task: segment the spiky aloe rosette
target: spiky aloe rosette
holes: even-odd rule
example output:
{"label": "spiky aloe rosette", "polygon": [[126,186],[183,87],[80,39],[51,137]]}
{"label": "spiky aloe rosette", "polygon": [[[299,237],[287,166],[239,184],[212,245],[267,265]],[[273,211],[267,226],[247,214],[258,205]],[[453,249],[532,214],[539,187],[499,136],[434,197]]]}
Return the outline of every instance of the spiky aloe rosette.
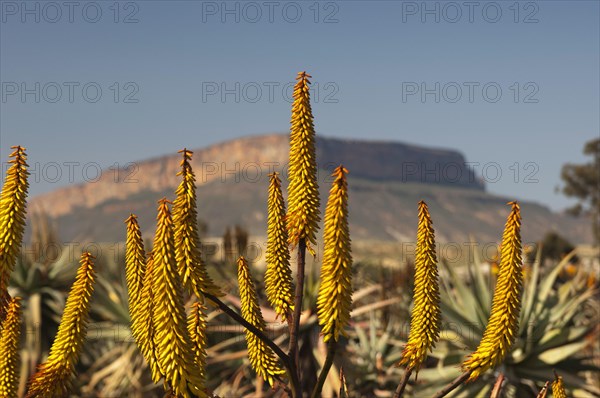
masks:
{"label": "spiky aloe rosette", "polygon": [[14,298],[9,301],[5,319],[0,330],[0,397],[11,398],[18,398],[18,393],[20,365],[19,348],[19,340],[21,331],[20,316],[20,298]]}
{"label": "spiky aloe rosette", "polygon": [[306,239],[307,246],[310,250],[311,245],[316,245],[316,234],[320,220],[319,211],[320,203],[317,178],[316,143],[309,89],[310,82],[308,78],[312,77],[305,72],[300,72],[297,77],[298,83],[294,86],[290,137],[288,203],[287,223],[289,238],[289,243],[293,246],[297,245],[301,239]]}
{"label": "spiky aloe rosette", "polygon": [[155,347],[159,368],[166,381],[176,396],[188,398],[193,396],[206,397],[203,379],[197,367],[195,366],[191,340],[187,328],[187,320],[183,300],[183,290],[176,263],[172,221],[167,200],[163,199],[159,202],[157,220],[157,227],[153,247],[152,296],[152,319]]}
{"label": "spiky aloe rosette", "polygon": [[567,398],[566,392],[563,381],[562,377],[555,373],[555,378],[552,384],[552,394],[553,398]]}
{"label": "spiky aloe rosette", "polygon": [[402,358],[398,365],[406,364],[408,369],[418,371],[426,357],[428,351],[432,350],[439,338],[439,328],[441,317],[437,262],[435,247],[435,237],[431,219],[428,208],[425,202],[419,201],[417,239],[415,258],[415,267],[413,305],[409,338],[402,354]]}
{"label": "spiky aloe rosette", "polygon": [[322,333],[325,343],[331,339],[338,341],[340,335],[345,335],[344,329],[349,323],[352,300],[352,260],[348,221],[348,190],[346,176],[348,172],[343,166],[338,166],[333,173],[334,180],[332,184],[326,209],[324,225],[324,250],[320,276],[320,283],[317,301],[319,323],[322,327]]}
{"label": "spiky aloe rosette", "polygon": [[8,168],[0,197],[0,323],[2,322],[10,297],[7,290],[11,272],[15,266],[22,242],[25,224],[26,212],[26,202],[28,190],[28,166],[25,148],[20,146],[13,146],[14,151],[10,155],[11,159],[8,163],[12,166]]}
{"label": "spiky aloe rosette", "polygon": [[267,298],[276,313],[284,319],[289,319],[293,310],[293,295],[292,274],[290,266],[290,256],[288,246],[288,237],[285,220],[285,205],[281,188],[281,182],[276,172],[270,175],[270,180],[268,196],[268,217],[267,221],[268,227],[268,234],[266,254],[266,261],[265,286]]}
{"label": "spiky aloe rosette", "polygon": [[91,254],[85,251],[81,256],[80,265],[78,269],[76,279],[70,290],[56,336],[51,348],[49,356],[46,361],[39,366],[37,372],[31,377],[27,394],[27,398],[60,398],[68,396],[75,371],[75,367],[79,359],[87,332],[87,325],[89,318],[90,300],[94,289],[95,273]]}
{"label": "spiky aloe rosette", "polygon": [[184,149],[178,152],[182,153],[181,170],[177,175],[183,178],[176,191],[176,198],[173,204],[173,213],[175,253],[179,274],[181,275],[182,281],[188,292],[195,293],[199,299],[203,300],[202,291],[217,296],[223,296],[221,290],[213,281],[208,274],[206,267],[202,259],[200,249],[201,245],[198,232],[195,176],[190,163],[193,152]]}
{"label": "spiky aloe rosette", "polygon": [[125,265],[126,265],[126,279],[128,291],[128,305],[131,321],[131,328],[134,338],[139,342],[139,334],[141,330],[148,326],[141,323],[141,319],[142,311],[137,311],[136,307],[140,302],[140,296],[143,286],[144,275],[146,267],[146,258],[141,231],[135,215],[131,214],[129,218],[125,221],[127,225]]}
{"label": "spiky aloe rosette", "polygon": [[500,267],[493,298],[491,313],[484,334],[476,351],[467,358],[462,366],[465,371],[470,373],[469,380],[475,380],[478,376],[501,362],[512,347],[518,332],[518,324],[521,305],[521,298],[523,278],[522,269],[522,251],[520,229],[521,223],[520,208],[517,202],[509,202],[512,208],[506,223],[501,246]]}
{"label": "spiky aloe rosette", "polygon": [[[267,328],[258,302],[258,297],[250,273],[248,264],[244,257],[240,257],[237,262],[238,268],[238,279],[242,317],[248,322],[262,332]],[[251,331],[245,329],[245,335],[247,344],[248,356],[252,367],[259,376],[273,386],[275,378],[286,373],[279,365],[272,350]]]}

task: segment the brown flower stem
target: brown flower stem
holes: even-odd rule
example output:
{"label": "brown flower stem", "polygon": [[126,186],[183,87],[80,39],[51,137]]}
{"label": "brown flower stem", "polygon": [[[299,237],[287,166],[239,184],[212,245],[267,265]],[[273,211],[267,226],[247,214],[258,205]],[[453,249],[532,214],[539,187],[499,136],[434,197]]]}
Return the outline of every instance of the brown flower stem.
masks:
{"label": "brown flower stem", "polygon": [[311,398],[318,398],[321,396],[321,392],[328,375],[334,359],[337,346],[337,342],[333,339],[330,339],[327,344],[327,354],[326,359],[319,375],[317,383],[312,393]]}
{"label": "brown flower stem", "polygon": [[471,371],[467,371],[458,377],[453,381],[447,385],[435,395],[434,394],[433,398],[440,398],[444,397],[463,383],[470,377],[471,373]]}
{"label": "brown flower stem", "polygon": [[[300,323],[300,318],[302,310],[303,292],[305,273],[306,249],[306,238],[301,238],[298,245],[297,264],[297,270],[295,292],[294,312],[290,332],[289,350],[288,355],[291,362],[295,364],[297,371],[299,367],[298,344],[298,338]],[[301,391],[300,386],[296,387],[299,388],[296,392],[300,397]],[[297,378],[300,379],[300,375],[296,374]]]}
{"label": "brown flower stem", "polygon": [[407,368],[394,394],[393,398],[400,398],[402,395],[409,380],[412,373],[412,369]]}
{"label": "brown flower stem", "polygon": [[[258,337],[262,341],[275,352],[274,353],[280,358],[286,369],[293,389],[292,391],[300,391],[299,388],[298,375],[295,364],[288,355],[284,353],[282,349],[270,339],[261,331],[253,325],[247,321],[235,311],[214,295],[208,293],[204,293],[205,298],[206,297],[218,306],[224,313]],[[295,398],[299,398],[302,396],[291,394]]]}
{"label": "brown flower stem", "polygon": [[503,373],[499,373],[491,393],[490,398],[500,398],[505,377]]}
{"label": "brown flower stem", "polygon": [[546,398],[548,393],[549,389],[550,382],[548,381],[547,380],[545,384],[537,396],[537,398]]}

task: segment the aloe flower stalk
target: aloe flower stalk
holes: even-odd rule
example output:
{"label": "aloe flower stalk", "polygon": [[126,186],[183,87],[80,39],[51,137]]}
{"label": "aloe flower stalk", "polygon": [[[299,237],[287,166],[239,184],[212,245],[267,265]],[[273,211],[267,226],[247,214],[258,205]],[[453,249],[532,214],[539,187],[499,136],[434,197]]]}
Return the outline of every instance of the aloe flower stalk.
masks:
{"label": "aloe flower stalk", "polygon": [[90,300],[94,289],[95,273],[91,254],[85,251],[81,256],[80,265],[78,269],[76,279],[70,290],[56,336],[51,348],[49,356],[46,361],[39,366],[37,372],[31,377],[26,397],[61,398],[69,395],[73,378],[75,373],[75,367],[79,359],[87,332],[87,325],[89,318]]}
{"label": "aloe flower stalk", "polygon": [[141,231],[135,215],[131,214],[129,218],[125,221],[127,225],[125,265],[126,265],[126,279],[128,290],[128,304],[131,321],[131,327],[134,338],[138,341],[138,334],[140,330],[146,328],[147,325],[140,324],[140,319],[143,312],[135,310],[140,300],[140,295],[142,290],[145,270],[146,268],[146,258]]}
{"label": "aloe flower stalk", "polygon": [[221,290],[209,276],[200,252],[201,244],[199,237],[197,219],[197,202],[195,180],[195,176],[190,163],[193,152],[185,149],[178,152],[182,153],[181,170],[177,175],[182,176],[182,180],[176,191],[176,198],[173,204],[173,214],[175,249],[175,254],[179,272],[183,283],[188,292],[196,294],[197,298],[202,299],[202,292],[206,292],[215,296],[223,296]]}
{"label": "aloe flower stalk", "polygon": [[205,378],[205,370],[207,353],[206,351],[207,343],[206,326],[207,328],[206,314],[207,308],[202,302],[198,301],[192,304],[192,305],[187,324],[194,352],[195,363],[202,377]]}
{"label": "aloe flower stalk", "polygon": [[26,212],[26,202],[28,191],[28,170],[27,157],[24,146],[13,146],[14,151],[10,155],[11,159],[8,163],[12,165],[8,168],[0,197],[0,323],[2,322],[10,297],[7,290],[11,272],[15,266],[22,242],[25,224]]}
{"label": "aloe flower stalk", "polygon": [[187,328],[187,319],[183,302],[183,291],[181,279],[179,275],[175,258],[175,249],[173,233],[173,224],[166,199],[159,201],[156,231],[153,248],[152,320],[154,331],[154,340],[160,372],[164,374],[167,383],[172,389],[175,395],[187,398],[195,396],[207,397],[201,375],[198,369],[194,364],[194,355],[190,348],[192,344]]}
{"label": "aloe flower stalk", "polygon": [[320,203],[317,178],[316,143],[309,89],[311,76],[304,72],[300,72],[296,79],[298,81],[294,88],[291,123],[289,162],[288,210],[287,223],[290,245],[295,246],[304,238],[310,251],[311,245],[316,245],[316,234],[320,220],[319,211]]}
{"label": "aloe flower stalk", "polygon": [[[260,331],[264,333],[266,326],[258,301],[258,297],[255,288],[254,284],[251,278],[248,264],[244,257],[240,257],[237,262],[238,268],[238,280],[240,295],[242,317]],[[245,333],[250,364],[257,374],[272,386],[276,377],[285,373],[278,363],[272,350],[252,332],[246,329]]]}
{"label": "aloe flower stalk", "polygon": [[484,334],[476,351],[467,358],[462,366],[465,371],[470,373],[469,380],[474,380],[481,374],[499,364],[505,357],[511,348],[518,332],[518,323],[521,304],[521,298],[523,278],[522,267],[522,251],[520,230],[521,224],[520,208],[517,202],[509,202],[512,208],[507,220],[503,236],[501,247],[500,267],[493,298],[491,313]]}
{"label": "aloe flower stalk", "polygon": [[293,311],[293,295],[292,274],[290,266],[290,256],[288,246],[288,238],[285,220],[285,205],[281,188],[281,183],[277,172],[270,174],[270,180],[268,198],[268,237],[266,255],[266,260],[265,287],[268,301],[275,310],[278,316],[280,316],[284,319],[289,319]]}
{"label": "aloe flower stalk", "polygon": [[553,398],[567,398],[566,392],[563,381],[562,377],[555,373],[555,379],[552,384],[552,394]]}
{"label": "aloe flower stalk", "polygon": [[152,379],[156,384],[163,376],[158,363],[156,345],[154,340],[155,332],[155,328],[152,322],[154,309],[154,296],[153,292],[154,274],[154,259],[153,252],[149,252],[146,261],[146,267],[141,292],[139,296],[139,303],[133,308],[137,315],[133,317],[140,320],[132,323],[132,334],[136,337],[136,341],[139,348],[147,362],[151,371]]}
{"label": "aloe flower stalk", "polygon": [[426,357],[428,351],[432,350],[439,338],[439,326],[441,317],[437,262],[435,247],[435,237],[431,219],[428,208],[425,202],[419,202],[417,240],[415,259],[415,267],[413,302],[413,306],[411,318],[411,325],[408,342],[404,348],[399,365],[407,364],[407,369],[418,371]]}
{"label": "aloe flower stalk", "polygon": [[317,301],[319,323],[322,327],[322,332],[324,343],[332,339],[338,342],[340,335],[346,335],[344,328],[349,324],[352,301],[352,260],[348,221],[348,189],[346,175],[348,171],[342,166],[338,166],[332,174],[334,178],[330,192],[325,214],[324,229],[324,250],[320,276],[320,284]]}
{"label": "aloe flower stalk", "polygon": [[20,318],[21,310],[19,298],[14,298],[9,301],[7,309],[6,317],[2,325],[0,339],[0,377],[0,397],[13,398],[18,398],[19,374],[20,370],[19,341],[21,330]]}

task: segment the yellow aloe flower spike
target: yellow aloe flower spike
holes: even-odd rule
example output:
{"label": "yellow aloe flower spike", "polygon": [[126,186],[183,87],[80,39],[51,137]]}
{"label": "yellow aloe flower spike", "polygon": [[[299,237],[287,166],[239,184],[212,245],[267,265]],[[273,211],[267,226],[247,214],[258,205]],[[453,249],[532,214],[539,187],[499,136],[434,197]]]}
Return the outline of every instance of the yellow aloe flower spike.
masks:
{"label": "yellow aloe flower spike", "polygon": [[509,202],[512,208],[507,220],[502,241],[499,271],[495,289],[490,317],[482,339],[476,351],[467,358],[462,366],[465,371],[472,372],[468,380],[474,380],[481,374],[500,363],[510,350],[518,332],[518,322],[521,305],[522,281],[523,276],[522,269],[522,251],[520,229],[521,223],[520,208],[517,202]]}
{"label": "yellow aloe flower spike", "polygon": [[439,326],[441,319],[440,300],[434,230],[428,208],[425,202],[421,201],[419,205],[419,218],[417,234],[417,241],[415,257],[415,267],[413,302],[411,325],[408,342],[404,348],[399,365],[407,364],[407,369],[418,371],[426,357],[428,351],[432,350],[439,338]]}
{"label": "yellow aloe flower spike", "polygon": [[307,248],[312,252],[311,245],[316,245],[316,234],[320,220],[319,211],[320,203],[317,176],[316,143],[312,112],[310,103],[309,80],[311,76],[304,72],[300,72],[297,77],[298,83],[294,86],[291,125],[289,161],[288,210],[287,225],[289,236],[289,243],[293,246],[297,245],[301,239],[306,239]]}
{"label": "yellow aloe flower spike", "polygon": [[153,248],[152,320],[154,331],[154,340],[159,367],[165,378],[168,385],[178,397],[190,398],[194,396],[207,397],[202,377],[194,363],[194,354],[189,348],[193,346],[187,329],[187,320],[183,300],[183,288],[176,264],[173,231],[173,223],[166,199],[161,199],[158,207],[157,226]]}
{"label": "yellow aloe flower spike", "polygon": [[18,146],[13,146],[14,151],[10,155],[11,159],[8,163],[12,165],[7,170],[5,180],[0,197],[0,324],[2,321],[10,298],[7,289],[11,273],[15,266],[22,242],[26,215],[26,202],[28,190],[28,166],[25,148]]}
{"label": "yellow aloe flower spike", "polygon": [[268,300],[271,305],[275,310],[278,316],[287,319],[291,316],[294,307],[293,302],[294,302],[292,281],[292,274],[290,266],[290,256],[288,246],[288,238],[285,220],[285,206],[281,188],[281,182],[276,172],[269,175],[270,179],[268,198],[268,237],[266,255],[266,260],[265,287]]}
{"label": "yellow aloe flower spike", "polygon": [[17,398],[19,382],[20,363],[19,350],[19,341],[21,329],[20,320],[20,298],[12,298],[9,302],[5,320],[2,324],[0,340],[0,378],[0,397],[11,398]]}
{"label": "yellow aloe flower spike", "polygon": [[566,392],[563,381],[562,377],[555,373],[555,379],[552,384],[552,396],[555,398],[567,398]]}
{"label": "yellow aloe flower spike", "polygon": [[175,249],[175,255],[182,281],[188,292],[196,294],[197,298],[202,299],[202,292],[206,292],[215,296],[223,296],[221,290],[213,281],[208,274],[200,252],[201,244],[199,237],[197,221],[197,204],[195,180],[195,176],[190,163],[192,151],[184,149],[178,152],[183,154],[183,158],[180,164],[181,170],[177,175],[182,175],[182,180],[176,191],[176,198],[173,204],[173,214]]}
{"label": "yellow aloe flower spike", "polygon": [[75,368],[82,350],[87,331],[88,315],[90,307],[90,300],[94,289],[95,273],[91,254],[85,251],[81,256],[80,265],[78,269],[76,279],[70,290],[56,336],[51,348],[49,356],[46,361],[39,366],[37,372],[31,377],[26,398],[61,398],[69,395],[71,385],[75,372]]}
{"label": "yellow aloe flower spike", "polygon": [[200,373],[203,378],[205,377],[205,370],[207,353],[206,351],[207,343],[206,326],[207,328],[206,315],[207,307],[202,302],[198,301],[193,303],[190,312],[187,325],[192,343],[194,353],[195,363],[198,368]]}
{"label": "yellow aloe flower spike", "polygon": [[151,371],[152,379],[156,384],[163,376],[159,367],[158,362],[155,341],[154,343],[155,329],[152,321],[153,317],[154,305],[153,285],[154,277],[154,269],[153,252],[149,252],[146,261],[146,266],[139,302],[134,309],[138,314],[139,322],[132,323],[132,333],[136,338],[136,342],[148,364]]}
{"label": "yellow aloe flower spike", "polygon": [[[257,295],[254,284],[251,278],[248,264],[244,257],[240,257],[237,262],[238,268],[238,279],[240,295],[242,317],[251,324],[261,331],[265,332],[266,326],[258,301]],[[272,350],[268,346],[249,330],[245,330],[245,334],[250,364],[257,374],[272,386],[274,382],[274,377],[286,373],[279,365]]]}
{"label": "yellow aloe flower spike", "polygon": [[138,332],[143,329],[147,329],[147,325],[140,324],[140,318],[143,313],[135,309],[140,301],[140,295],[142,290],[145,270],[146,268],[146,258],[141,231],[135,215],[131,214],[129,218],[125,221],[127,225],[126,252],[125,260],[126,270],[126,279],[128,290],[128,304],[131,321],[131,329],[134,337],[138,342]]}
{"label": "yellow aloe flower spike", "polygon": [[348,171],[342,166],[338,166],[332,174],[334,179],[330,192],[325,214],[324,229],[324,250],[320,276],[320,283],[317,301],[319,323],[322,327],[322,332],[324,343],[332,338],[337,342],[340,335],[346,335],[344,328],[349,324],[352,301],[352,261],[351,248],[348,224],[348,189],[346,177]]}

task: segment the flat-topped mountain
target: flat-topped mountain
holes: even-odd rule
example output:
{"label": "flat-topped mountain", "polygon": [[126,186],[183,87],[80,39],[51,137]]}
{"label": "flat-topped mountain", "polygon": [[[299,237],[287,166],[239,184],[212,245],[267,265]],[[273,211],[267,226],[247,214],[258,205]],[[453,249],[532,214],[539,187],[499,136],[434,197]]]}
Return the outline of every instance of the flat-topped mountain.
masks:
{"label": "flat-topped mountain", "polygon": [[[464,157],[458,151],[420,147],[394,142],[380,142],[323,138],[317,139],[317,154],[323,211],[331,181],[330,172],[341,163],[349,170],[350,202],[350,226],[353,239],[413,241],[416,230],[417,202],[422,199],[428,202],[439,241],[466,242],[470,235],[481,241],[496,241],[500,239],[508,209],[505,204],[509,199],[485,193],[483,182],[466,166]],[[30,211],[42,209],[56,222],[61,239],[72,242],[110,242],[123,241],[125,236],[123,220],[132,212],[138,215],[143,231],[149,236],[153,232],[157,200],[164,196],[172,200],[179,180],[180,154],[136,162],[135,166],[118,174],[123,178],[115,179],[113,173],[105,173],[98,181],[65,187],[30,199]],[[192,163],[197,179],[199,217],[208,224],[209,235],[220,236],[228,225],[242,224],[253,236],[264,236],[266,232],[266,202],[269,172],[277,171],[281,173],[283,185],[287,187],[288,136],[283,133],[237,139],[195,150]],[[539,240],[547,230],[558,230],[576,242],[588,242],[589,226],[576,219],[553,213],[546,207],[533,203],[522,203],[523,217],[523,235],[525,240]]]}

